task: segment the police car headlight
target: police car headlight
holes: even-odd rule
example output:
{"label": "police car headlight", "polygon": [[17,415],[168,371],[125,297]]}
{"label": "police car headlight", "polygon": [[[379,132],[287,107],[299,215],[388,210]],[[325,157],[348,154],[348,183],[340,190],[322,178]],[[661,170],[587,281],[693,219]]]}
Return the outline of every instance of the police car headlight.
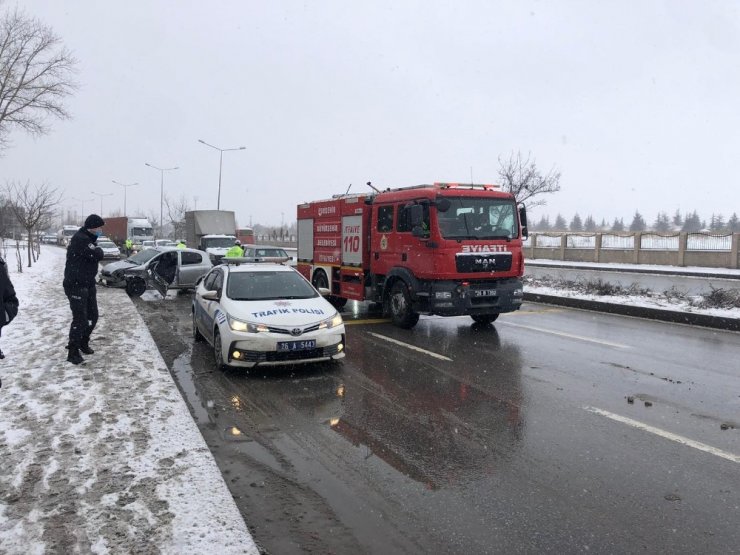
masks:
{"label": "police car headlight", "polygon": [[339,313],[336,313],[333,317],[323,321],[319,325],[319,329],[330,329],[337,326],[341,325],[343,323],[343,319]]}
{"label": "police car headlight", "polygon": [[243,321],[230,317],[229,316],[228,321],[230,328],[234,331],[253,333],[267,332],[268,328],[263,324],[257,324]]}

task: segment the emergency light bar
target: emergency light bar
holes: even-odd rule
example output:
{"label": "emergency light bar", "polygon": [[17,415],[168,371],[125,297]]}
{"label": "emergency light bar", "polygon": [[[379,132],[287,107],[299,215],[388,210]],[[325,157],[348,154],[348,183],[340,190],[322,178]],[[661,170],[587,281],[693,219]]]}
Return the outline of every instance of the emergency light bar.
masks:
{"label": "emergency light bar", "polygon": [[272,263],[283,264],[289,261],[291,257],[257,257],[257,259],[254,257],[227,257],[225,256],[220,259],[220,264],[231,265],[251,264]]}
{"label": "emergency light bar", "polygon": [[445,183],[435,182],[433,186],[443,189],[478,189],[489,190],[502,189],[501,185],[493,184],[478,184],[456,183]]}

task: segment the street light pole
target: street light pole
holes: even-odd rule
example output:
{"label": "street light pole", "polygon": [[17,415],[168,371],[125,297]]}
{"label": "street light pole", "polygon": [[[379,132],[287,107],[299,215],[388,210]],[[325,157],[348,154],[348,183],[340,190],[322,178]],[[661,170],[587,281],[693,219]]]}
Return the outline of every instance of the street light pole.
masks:
{"label": "street light pole", "polygon": [[81,225],[84,225],[85,216],[84,215],[84,203],[94,201],[94,199],[82,199],[71,197],[70,196],[70,200],[81,202]]}
{"label": "street light pole", "polygon": [[198,143],[199,142],[205,145],[220,151],[219,176],[218,187],[217,210],[220,210],[221,178],[222,180],[222,168],[223,152],[230,151],[244,150],[247,148],[244,146],[233,148],[221,148],[213,145],[206,142],[201,139],[198,139]]}
{"label": "street light pole", "polygon": [[91,190],[91,194],[98,195],[100,199],[100,214],[99,214],[102,218],[103,212],[103,197],[106,196],[111,196],[114,194],[112,193],[99,193]]}
{"label": "street light pole", "polygon": [[124,189],[124,210],[123,217],[127,216],[127,212],[126,199],[127,188],[131,186],[135,186],[139,184],[138,182],[133,183],[129,184],[126,184],[115,181],[117,180],[112,180],[113,183],[122,186]]}
{"label": "street light pole", "polygon": [[179,169],[179,167],[165,168],[161,168],[153,165],[149,163],[145,163],[145,165],[154,169],[160,171],[161,175],[160,192],[160,229],[160,235],[162,234],[163,224],[163,177],[165,171],[171,171]]}

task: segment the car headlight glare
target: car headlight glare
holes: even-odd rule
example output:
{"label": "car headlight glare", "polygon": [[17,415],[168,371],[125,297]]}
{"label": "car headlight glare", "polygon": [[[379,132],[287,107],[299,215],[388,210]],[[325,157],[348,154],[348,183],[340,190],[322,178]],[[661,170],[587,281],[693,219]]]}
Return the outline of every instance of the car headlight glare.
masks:
{"label": "car headlight glare", "polygon": [[269,331],[267,326],[263,324],[258,324],[247,322],[242,321],[228,316],[228,321],[230,328],[234,331],[253,333],[258,333],[265,332]]}
{"label": "car headlight glare", "polygon": [[343,319],[339,313],[336,313],[333,317],[323,321],[319,325],[319,329],[330,329],[340,325],[343,323]]}

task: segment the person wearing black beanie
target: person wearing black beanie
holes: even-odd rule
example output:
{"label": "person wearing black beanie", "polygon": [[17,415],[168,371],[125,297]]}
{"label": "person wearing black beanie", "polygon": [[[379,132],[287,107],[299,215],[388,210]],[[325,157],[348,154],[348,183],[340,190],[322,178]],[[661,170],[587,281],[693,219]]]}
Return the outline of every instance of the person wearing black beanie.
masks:
{"label": "person wearing black beanie", "polygon": [[80,352],[93,355],[94,351],[89,345],[90,337],[98,319],[98,311],[95,279],[98,269],[98,263],[105,255],[96,242],[101,233],[105,222],[99,215],[91,214],[86,219],[83,226],[72,236],[67,251],[63,285],[65,293],[68,298],[72,312],[72,322],[70,326],[67,361],[77,365],[84,362]]}

